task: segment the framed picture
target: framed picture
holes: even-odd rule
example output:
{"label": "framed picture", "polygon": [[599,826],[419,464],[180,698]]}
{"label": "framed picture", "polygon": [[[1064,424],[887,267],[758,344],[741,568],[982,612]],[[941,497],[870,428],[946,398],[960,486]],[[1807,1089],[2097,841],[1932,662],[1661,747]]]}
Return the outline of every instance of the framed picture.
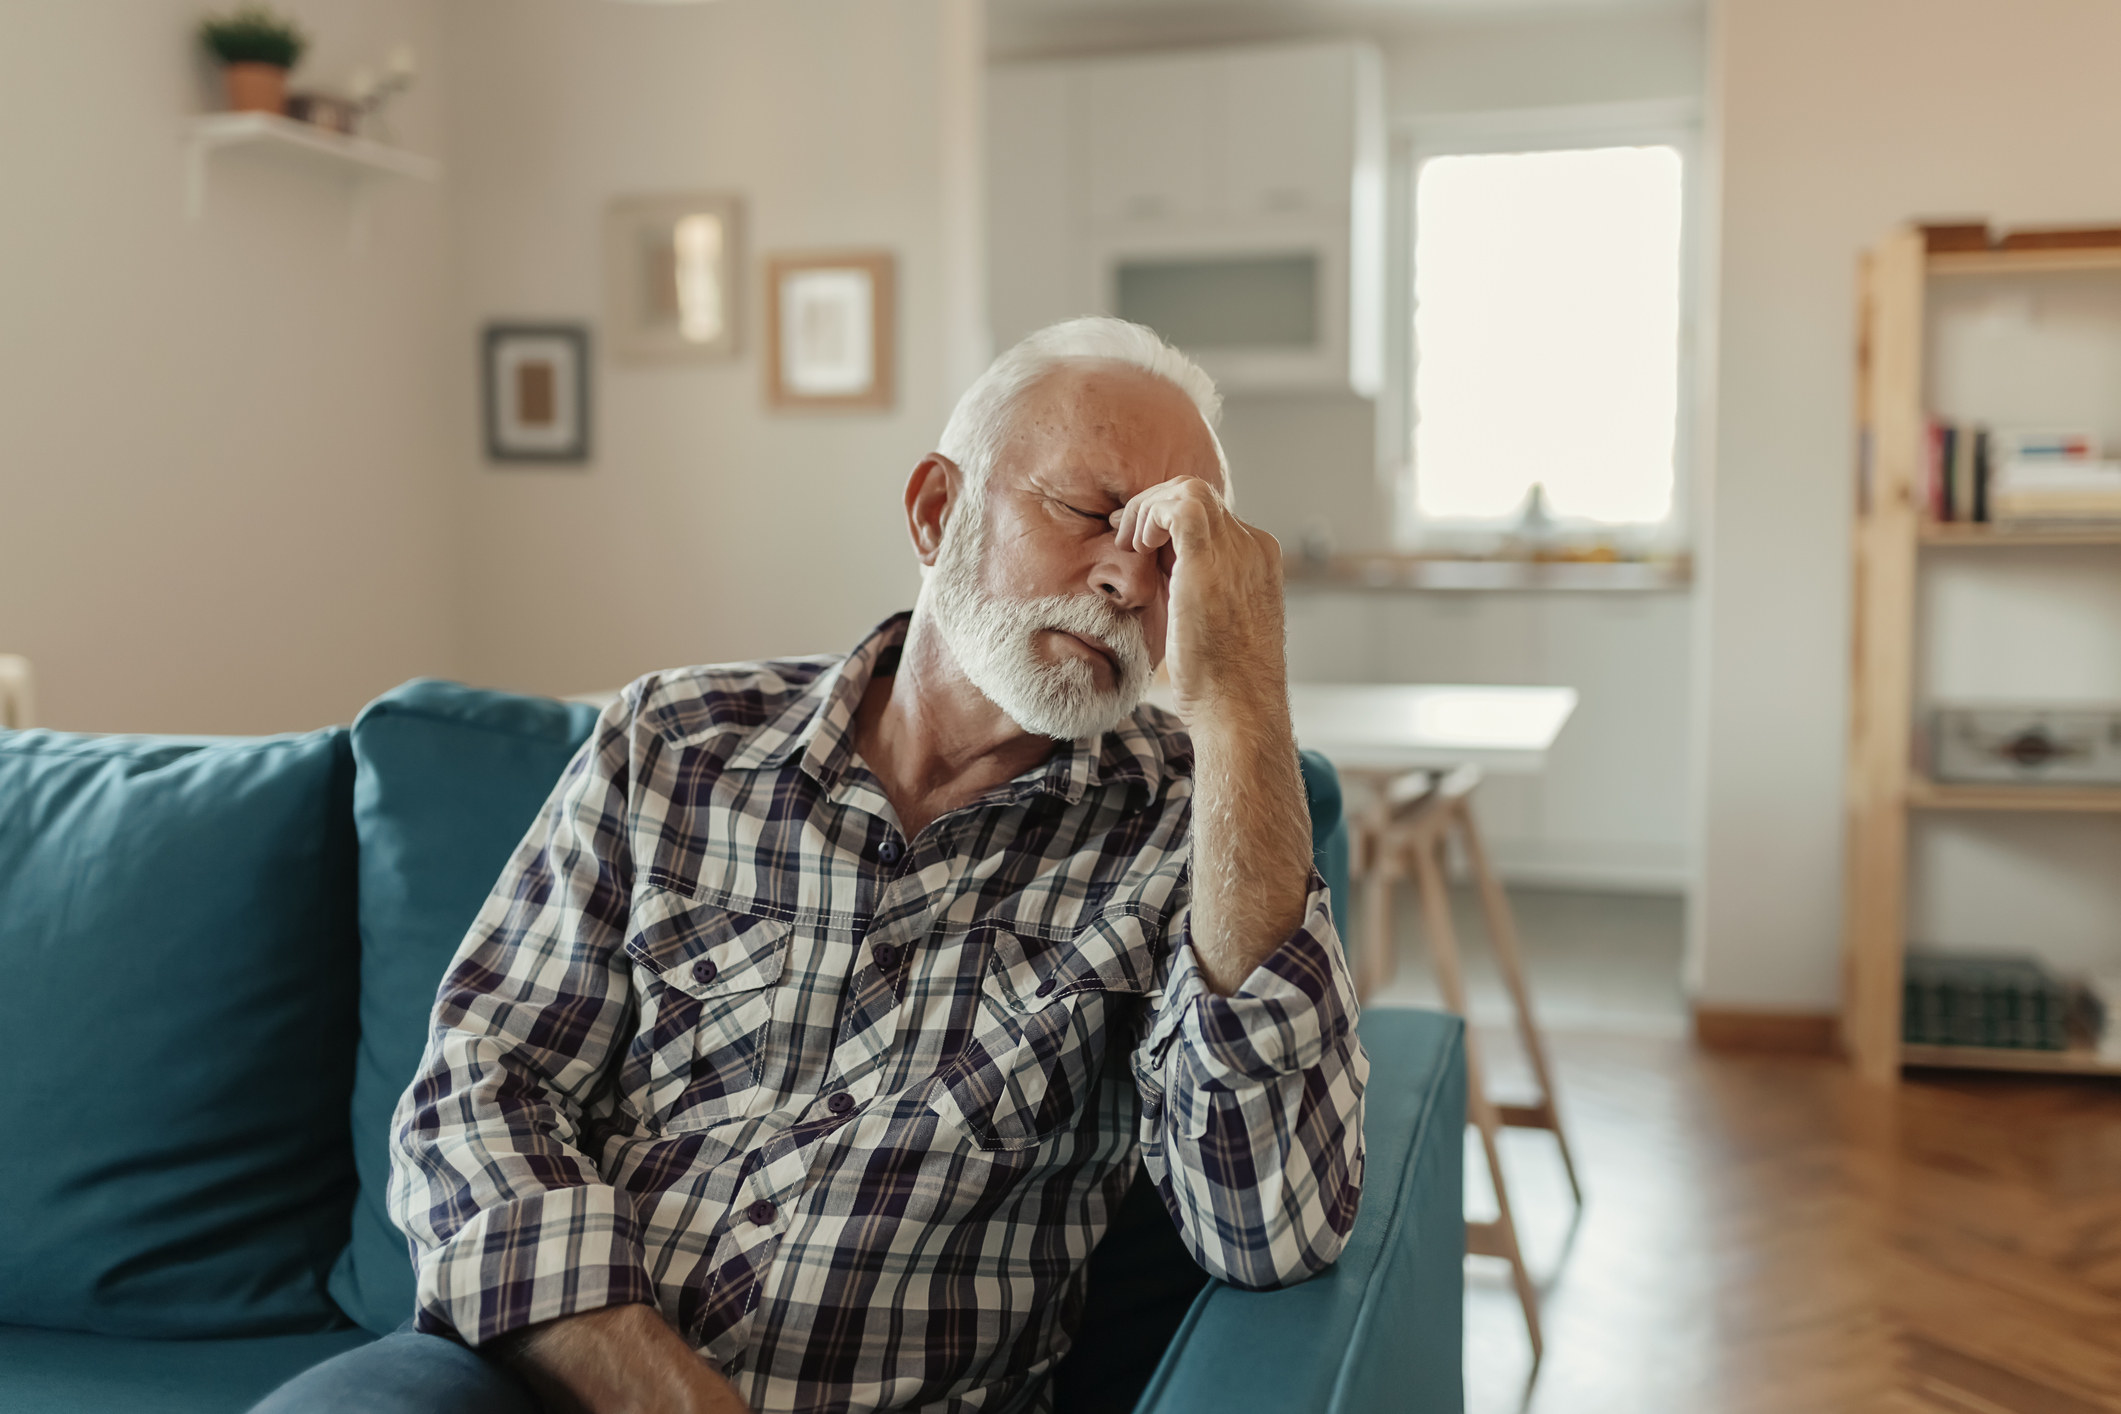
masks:
{"label": "framed picture", "polygon": [[741,202],[732,194],[696,193],[634,197],[614,201],[607,210],[605,233],[607,332],[615,355],[625,362],[675,362],[734,358],[738,352],[741,303],[738,273],[743,267]]}
{"label": "framed picture", "polygon": [[767,261],[767,397],[771,406],[795,409],[883,409],[895,400],[895,259],[888,251],[834,254],[776,255]]}
{"label": "framed picture", "polygon": [[489,324],[484,331],[483,377],[486,448],[490,460],[504,462],[579,463],[587,460],[590,446],[589,335],[585,324]]}

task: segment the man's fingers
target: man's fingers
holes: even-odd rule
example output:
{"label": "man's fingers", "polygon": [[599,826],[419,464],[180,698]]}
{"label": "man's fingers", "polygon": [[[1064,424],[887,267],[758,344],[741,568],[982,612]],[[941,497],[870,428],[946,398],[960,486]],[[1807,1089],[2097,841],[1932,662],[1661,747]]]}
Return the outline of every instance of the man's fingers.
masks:
{"label": "man's fingers", "polygon": [[1170,541],[1167,503],[1157,502],[1144,507],[1137,519],[1134,548],[1144,552],[1153,550]]}
{"label": "man's fingers", "polygon": [[1143,550],[1153,549],[1169,544],[1183,548],[1187,541],[1198,545],[1210,529],[1211,509],[1194,497],[1173,495],[1161,499],[1144,508],[1136,538]]}
{"label": "man's fingers", "polygon": [[1119,546],[1137,552],[1151,552],[1181,540],[1190,540],[1207,531],[1219,501],[1212,487],[1197,478],[1183,477],[1157,484],[1139,493],[1110,517]]}

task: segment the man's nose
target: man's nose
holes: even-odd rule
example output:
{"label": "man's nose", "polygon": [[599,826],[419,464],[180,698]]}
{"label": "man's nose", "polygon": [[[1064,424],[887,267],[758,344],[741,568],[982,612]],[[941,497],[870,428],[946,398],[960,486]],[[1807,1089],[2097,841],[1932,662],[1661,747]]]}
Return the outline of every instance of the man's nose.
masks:
{"label": "man's nose", "polygon": [[1162,588],[1156,553],[1123,549],[1115,542],[1109,546],[1093,575],[1093,586],[1116,607],[1125,610],[1140,610],[1151,605]]}

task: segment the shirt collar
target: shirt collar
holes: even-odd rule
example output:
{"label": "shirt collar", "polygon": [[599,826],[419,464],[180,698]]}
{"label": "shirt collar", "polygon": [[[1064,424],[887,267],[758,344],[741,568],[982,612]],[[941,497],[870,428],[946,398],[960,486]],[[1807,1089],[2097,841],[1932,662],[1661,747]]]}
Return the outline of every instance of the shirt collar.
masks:
{"label": "shirt collar", "polygon": [[[874,676],[895,672],[910,622],[911,613],[899,612],[878,625],[839,663],[821,674],[728,759],[725,769],[775,769],[794,761],[829,792],[837,788],[857,759],[851,733],[860,704]],[[999,789],[1010,801],[1045,792],[1075,805],[1093,788],[1124,785],[1131,791],[1152,796],[1167,768],[1179,774],[1190,774],[1190,753],[1167,751],[1160,712],[1145,704],[1100,738],[1086,737],[1062,744],[1049,758]]]}

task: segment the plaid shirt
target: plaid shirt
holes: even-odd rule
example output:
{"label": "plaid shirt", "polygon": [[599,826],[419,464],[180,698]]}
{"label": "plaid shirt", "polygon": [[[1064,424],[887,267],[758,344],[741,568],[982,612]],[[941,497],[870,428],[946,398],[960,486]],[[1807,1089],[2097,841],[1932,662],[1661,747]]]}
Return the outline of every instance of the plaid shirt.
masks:
{"label": "plaid shirt", "polygon": [[1082,1302],[1084,1265],[1141,1158],[1204,1268],[1249,1288],[1300,1281],[1335,1260],[1357,1213],[1365,1057],[1351,1029],[1356,1003],[1321,884],[1314,873],[1303,923],[1227,1000],[1206,988],[1187,942],[1191,745],[1174,717],[1147,706],[1111,734],[1062,746],[1044,764],[903,840],[885,795],[852,746],[852,722],[872,674],[894,672],[907,620],[895,617],[848,656],[690,669],[640,679],[604,714],[499,880],[443,981],[421,1070],[395,1114],[391,1212],[415,1246],[420,1328],[480,1343],[523,1326],[623,1302],[652,1302],[758,1411],[1039,1409]]}

